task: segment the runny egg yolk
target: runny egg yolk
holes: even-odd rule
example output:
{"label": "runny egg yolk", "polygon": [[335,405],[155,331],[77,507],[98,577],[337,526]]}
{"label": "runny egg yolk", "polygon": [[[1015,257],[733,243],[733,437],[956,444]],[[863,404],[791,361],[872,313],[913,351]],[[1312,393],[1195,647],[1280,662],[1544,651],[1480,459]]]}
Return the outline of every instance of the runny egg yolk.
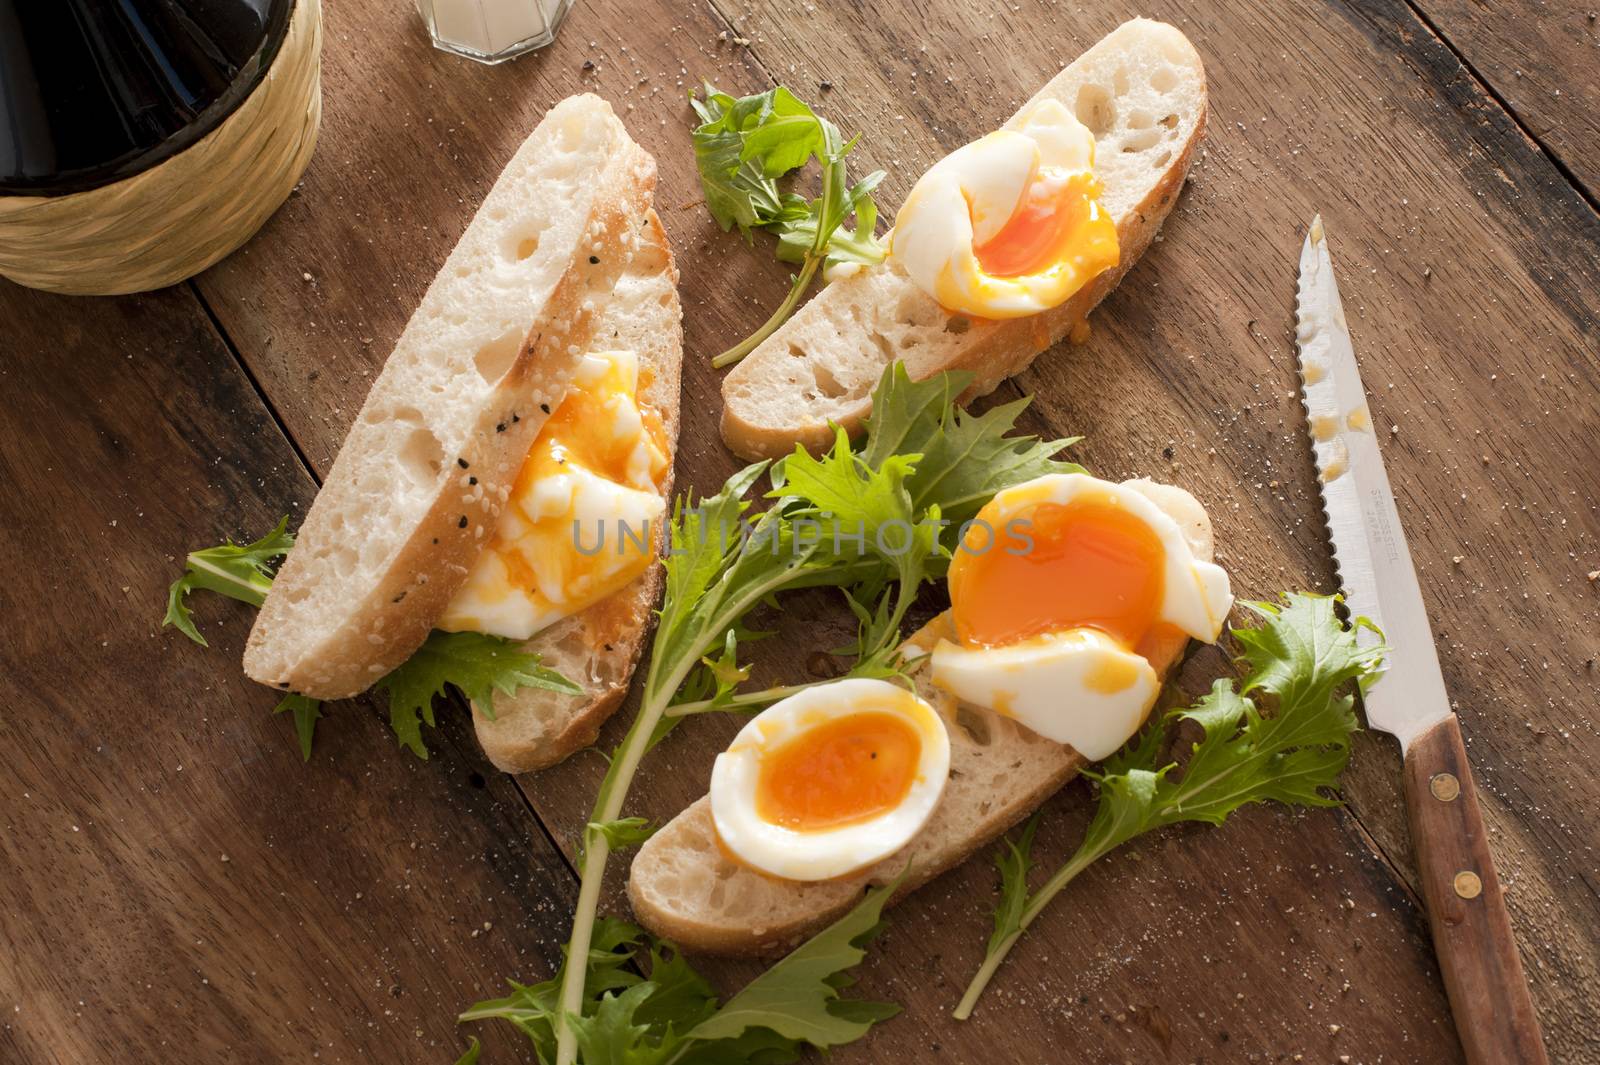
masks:
{"label": "runny egg yolk", "polygon": [[636,405],[650,447],[648,466],[642,471],[636,468],[639,441],[633,435],[615,433],[616,404],[636,404],[635,393],[648,385],[648,379],[641,379],[637,386],[626,378],[625,364],[613,360],[600,380],[573,388],[544,424],[515,482],[514,493],[522,493],[543,477],[562,472],[570,462],[618,483],[638,483],[641,471],[650,482],[657,481],[665,465],[666,445],[665,432],[659,413],[647,404]]}
{"label": "runny egg yolk", "polygon": [[901,715],[869,711],[831,718],[804,731],[763,756],[756,788],[756,813],[761,819],[798,832],[818,832],[868,821],[901,806],[915,781],[923,742],[914,728]]}
{"label": "runny egg yolk", "polygon": [[[613,361],[601,379],[573,388],[544,424],[512,487],[512,498],[529,498],[539,483],[578,467],[617,484],[641,486],[657,483],[665,467],[666,446],[665,431],[657,410],[644,404],[636,405],[645,440],[612,430],[617,418],[616,405],[635,405],[635,384],[625,377],[624,364]],[[598,529],[573,529],[571,515],[564,512],[542,518],[514,539],[497,535],[487,550],[498,554],[515,586],[529,590],[539,584],[522,544],[532,538],[564,545],[565,540],[587,536],[592,544],[600,534]],[[592,588],[586,598],[593,601],[628,583],[653,558],[654,547],[626,538],[605,541],[594,555],[562,550],[570,579],[580,577],[584,569],[594,569],[607,553],[633,557],[601,587]],[[607,529],[605,535],[618,537],[617,529]]]}
{"label": "runny egg yolk", "polygon": [[1061,263],[1082,267],[1086,278],[1118,262],[1119,253],[1115,226],[1099,205],[1100,183],[1092,172],[1079,172],[1060,178],[1034,177],[1024,198],[1002,228],[988,241],[972,249],[982,273],[995,278],[1010,278],[1043,273]]}
{"label": "runny egg yolk", "polygon": [[[476,631],[522,640],[557,621],[593,606],[634,580],[651,565],[664,502],[658,489],[670,463],[667,437],[659,413],[639,399],[649,380],[631,351],[611,351],[585,355],[563,401],[550,413],[509,489],[495,531],[454,599],[436,624],[447,631]],[[463,473],[464,488],[476,485],[476,480]]]}
{"label": "runny egg yolk", "polygon": [[[1065,503],[1039,502],[998,529],[985,550],[988,533],[977,525],[968,532],[965,550],[958,550],[948,573],[953,616],[959,640],[969,646],[1003,646],[1045,634],[1084,628],[1098,630],[1125,647],[1136,648],[1157,625],[1164,596],[1165,548],[1151,526],[1107,500],[1087,497]],[[1105,677],[1105,685],[1112,689],[1119,678]]]}

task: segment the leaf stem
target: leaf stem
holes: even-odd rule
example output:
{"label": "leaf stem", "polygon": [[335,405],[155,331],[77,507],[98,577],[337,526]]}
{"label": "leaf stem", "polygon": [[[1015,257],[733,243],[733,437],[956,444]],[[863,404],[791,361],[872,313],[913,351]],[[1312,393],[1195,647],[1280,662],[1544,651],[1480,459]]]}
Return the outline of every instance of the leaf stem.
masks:
{"label": "leaf stem", "polygon": [[[662,676],[653,657],[643,701],[601,785],[590,822],[611,822],[618,818],[636,772],[670,700],[699,661],[734,623],[761,598],[783,586],[785,579],[798,570],[798,565],[786,568],[722,605],[697,634],[697,639],[672,670]],[[610,845],[604,833],[591,833],[586,827],[580,875],[580,887],[561,985],[560,1009],[555,1022],[557,1041],[556,1065],[573,1065],[576,1059],[576,1031],[567,1018],[582,1015],[588,959]]]}
{"label": "leaf stem", "polygon": [[736,694],[720,702],[714,699],[707,699],[673,705],[667,708],[664,716],[671,718],[683,717],[711,711],[737,710],[775,702],[797,693],[830,681],[818,681],[799,684],[773,687],[756,691]]}
{"label": "leaf stem", "polygon": [[254,571],[242,576],[216,564],[202,552],[191,552],[185,560],[195,586],[203,588],[258,608],[262,606],[272,586],[272,579]]}
{"label": "leaf stem", "polygon": [[788,295],[784,301],[762,326],[742,342],[716,356],[712,361],[712,367],[720,369],[738,362],[752,351],[780,327],[795,310],[825,257],[809,251]]}
{"label": "leaf stem", "polygon": [[1030,899],[1020,918],[1017,929],[997,944],[989,953],[969,984],[953,1015],[956,1020],[967,1020],[993,976],[1028,926],[1039,916],[1054,897],[1088,866],[1109,851],[1112,847],[1103,845],[1079,851],[1048,880]]}

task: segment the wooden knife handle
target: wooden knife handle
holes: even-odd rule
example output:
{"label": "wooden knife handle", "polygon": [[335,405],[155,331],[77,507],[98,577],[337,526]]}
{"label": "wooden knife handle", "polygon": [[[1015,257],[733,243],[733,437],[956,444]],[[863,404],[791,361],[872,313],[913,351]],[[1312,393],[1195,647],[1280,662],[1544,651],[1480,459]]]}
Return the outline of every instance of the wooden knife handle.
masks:
{"label": "wooden knife handle", "polygon": [[1405,790],[1412,836],[1435,948],[1459,1035],[1470,1065],[1545,1065],[1548,1061],[1488,843],[1457,719],[1453,714],[1412,741],[1405,758]]}

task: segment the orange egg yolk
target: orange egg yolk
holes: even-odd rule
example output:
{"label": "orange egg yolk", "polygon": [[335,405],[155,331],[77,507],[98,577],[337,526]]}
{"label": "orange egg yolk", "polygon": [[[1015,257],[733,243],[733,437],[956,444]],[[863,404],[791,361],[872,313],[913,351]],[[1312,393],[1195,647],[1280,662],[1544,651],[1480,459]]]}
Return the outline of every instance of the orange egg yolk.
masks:
{"label": "orange egg yolk", "polygon": [[917,730],[900,715],[882,712],[862,712],[832,718],[783,743],[763,757],[756,790],[756,811],[763,820],[800,832],[822,831],[867,821],[891,810],[903,802],[914,783],[921,754],[921,740]]}
{"label": "orange egg yolk", "polygon": [[[544,424],[515,480],[511,498],[526,498],[540,481],[564,472],[569,464],[580,466],[618,484],[629,484],[629,465],[637,440],[608,431],[616,418],[610,406],[618,400],[632,402],[632,392],[615,363],[601,380],[588,387],[573,387]],[[511,582],[522,589],[538,587],[536,576],[517,539],[507,540],[497,535],[488,548],[503,560]],[[637,405],[645,433],[652,446],[653,461],[648,474],[657,485],[666,469],[667,441],[659,412],[645,404]],[[638,556],[605,587],[593,589],[589,598],[599,598],[632,580],[654,554],[654,545],[620,539],[622,553]],[[566,513],[541,519],[527,535],[554,545],[572,540],[572,519]],[[584,556],[574,550],[565,552],[567,569],[575,575],[593,568],[600,555]],[[592,542],[596,530],[583,530]],[[643,389],[648,379],[642,376],[638,386]],[[618,550],[608,542],[604,551]]]}
{"label": "orange egg yolk", "polygon": [[1101,185],[1092,173],[1074,173],[1063,180],[1035,179],[1007,223],[989,240],[973,249],[981,270],[991,277],[1006,278],[1043,273],[1060,263],[1070,263],[1088,278],[1119,262],[1120,253],[1115,225],[1098,203]]}
{"label": "orange egg yolk", "polygon": [[1127,648],[1136,648],[1156,625],[1164,594],[1165,548],[1150,526],[1107,500],[1079,498],[1069,503],[1039,502],[1006,522],[991,521],[988,514],[979,515],[995,529],[992,544],[981,525],[970,529],[963,549],[957,551],[948,575],[953,617],[960,642],[970,646],[1002,646],[1049,633],[1081,628],[1098,629]]}

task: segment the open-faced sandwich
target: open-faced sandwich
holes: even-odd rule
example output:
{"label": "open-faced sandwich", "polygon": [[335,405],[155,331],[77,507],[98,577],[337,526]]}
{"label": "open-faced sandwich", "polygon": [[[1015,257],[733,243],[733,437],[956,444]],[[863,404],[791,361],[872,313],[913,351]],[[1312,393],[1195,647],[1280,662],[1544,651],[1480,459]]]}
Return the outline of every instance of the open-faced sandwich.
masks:
{"label": "open-faced sandwich", "polygon": [[634,667],[660,587],[656,538],[671,486],[681,363],[681,326],[675,267],[652,202],[656,166],[600,98],[583,94],[554,106],[511,160],[437,275],[369,393],[263,605],[246,647],[244,669],[258,682],[319,699],[348,697],[375,684],[415,653],[433,629],[483,633],[515,641],[583,689],[577,696],[531,687],[495,698],[493,715],[475,713],[479,737],[494,763],[513,772],[547,766],[588,743],[620,700]]}
{"label": "open-faced sandwich", "polygon": [[722,435],[732,451],[750,458],[781,456],[800,444],[812,449],[830,443],[833,423],[856,432],[871,409],[871,391],[888,363],[900,359],[915,381],[952,368],[975,373],[968,397],[986,394],[1065,336],[1085,333],[1087,314],[1116,286],[1153,240],[1177,197],[1204,129],[1207,110],[1205,76],[1200,57],[1181,30],[1138,18],[1117,28],[1057,75],[999,130],[957,150],[930,168],[912,190],[897,215],[886,261],[837,278],[749,354],[723,381]]}
{"label": "open-faced sandwich", "polygon": [[951,607],[908,640],[912,687],[881,679],[849,679],[809,688],[755,715],[715,763],[708,794],[646,841],[632,864],[628,893],[641,923],[693,951],[761,954],[786,947],[850,909],[868,886],[888,884],[909,868],[899,890],[910,890],[956,864],[1024,818],[1088,763],[1109,757],[1141,728],[1156,701],[1164,675],[1179,661],[1190,638],[1215,642],[1233,603],[1227,574],[1212,562],[1213,534],[1205,509],[1184,489],[1139,479],[1116,484],[1081,474],[1052,474],[1001,491],[982,509],[954,554],[948,579]]}

